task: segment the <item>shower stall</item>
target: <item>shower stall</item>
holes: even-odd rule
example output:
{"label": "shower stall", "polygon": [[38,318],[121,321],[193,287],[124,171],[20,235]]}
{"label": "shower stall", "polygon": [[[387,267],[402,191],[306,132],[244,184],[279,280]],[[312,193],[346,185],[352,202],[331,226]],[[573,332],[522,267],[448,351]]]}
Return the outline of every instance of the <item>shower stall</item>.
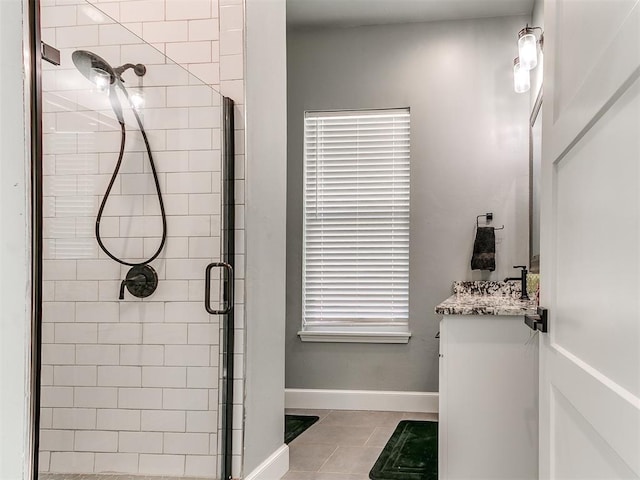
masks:
{"label": "shower stall", "polygon": [[242,439],[242,370],[234,367],[234,153],[233,103],[92,4],[84,2],[48,2],[46,9],[31,1],[33,45],[43,56],[35,55],[34,141],[35,149],[33,180],[35,275],[34,391],[38,391],[34,414],[37,419],[35,477],[46,480],[161,476],[165,478],[193,477],[226,480],[239,473],[241,445],[231,438]]}

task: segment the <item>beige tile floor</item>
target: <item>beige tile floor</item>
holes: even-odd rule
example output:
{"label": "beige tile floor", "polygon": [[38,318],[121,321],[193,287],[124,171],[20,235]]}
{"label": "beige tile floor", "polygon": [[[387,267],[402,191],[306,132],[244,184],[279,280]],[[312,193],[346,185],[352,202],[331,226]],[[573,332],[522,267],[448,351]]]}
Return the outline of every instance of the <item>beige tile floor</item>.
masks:
{"label": "beige tile floor", "polygon": [[40,472],[38,476],[38,480],[211,480],[211,477],[186,477],[164,476],[130,475],[126,474],[75,474],[53,473],[44,473]]}
{"label": "beige tile floor", "polygon": [[287,410],[286,414],[315,415],[319,416],[320,420],[289,444],[290,470],[281,480],[369,480],[368,474],[400,420],[426,420],[437,421],[437,414],[390,412],[323,410]]}

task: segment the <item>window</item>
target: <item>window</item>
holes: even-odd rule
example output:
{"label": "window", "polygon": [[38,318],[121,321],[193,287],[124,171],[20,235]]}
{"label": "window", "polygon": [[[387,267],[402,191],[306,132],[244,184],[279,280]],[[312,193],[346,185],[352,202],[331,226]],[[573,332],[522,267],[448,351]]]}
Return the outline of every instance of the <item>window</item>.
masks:
{"label": "window", "polygon": [[303,341],[406,343],[410,335],[408,328],[410,166],[410,118],[408,109],[325,112],[306,112],[305,117],[305,143],[303,293],[303,327],[299,335]]}

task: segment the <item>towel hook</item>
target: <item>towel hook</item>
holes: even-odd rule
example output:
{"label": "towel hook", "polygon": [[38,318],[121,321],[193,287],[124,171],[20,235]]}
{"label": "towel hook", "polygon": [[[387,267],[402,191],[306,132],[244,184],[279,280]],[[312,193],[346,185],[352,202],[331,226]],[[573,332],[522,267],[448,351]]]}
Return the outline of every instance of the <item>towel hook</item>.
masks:
{"label": "towel hook", "polygon": [[[479,220],[482,216],[486,218],[486,223],[487,225],[492,222],[493,218],[493,214],[492,212],[488,212],[488,213],[482,215],[478,215],[477,217],[476,224],[478,229],[479,227]],[[504,225],[501,226],[503,227],[495,228],[493,229],[495,230],[500,230],[504,229]]]}

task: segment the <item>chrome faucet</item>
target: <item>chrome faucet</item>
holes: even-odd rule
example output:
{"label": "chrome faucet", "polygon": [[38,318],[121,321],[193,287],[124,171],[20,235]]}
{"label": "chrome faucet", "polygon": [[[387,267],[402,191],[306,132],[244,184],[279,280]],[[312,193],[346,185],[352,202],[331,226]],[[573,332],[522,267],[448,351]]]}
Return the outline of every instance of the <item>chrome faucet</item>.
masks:
{"label": "chrome faucet", "polygon": [[525,300],[529,300],[527,292],[527,277],[528,271],[526,266],[515,266],[512,268],[518,268],[522,269],[520,277],[509,277],[505,278],[505,282],[517,280],[521,280],[521,295],[520,299]]}

